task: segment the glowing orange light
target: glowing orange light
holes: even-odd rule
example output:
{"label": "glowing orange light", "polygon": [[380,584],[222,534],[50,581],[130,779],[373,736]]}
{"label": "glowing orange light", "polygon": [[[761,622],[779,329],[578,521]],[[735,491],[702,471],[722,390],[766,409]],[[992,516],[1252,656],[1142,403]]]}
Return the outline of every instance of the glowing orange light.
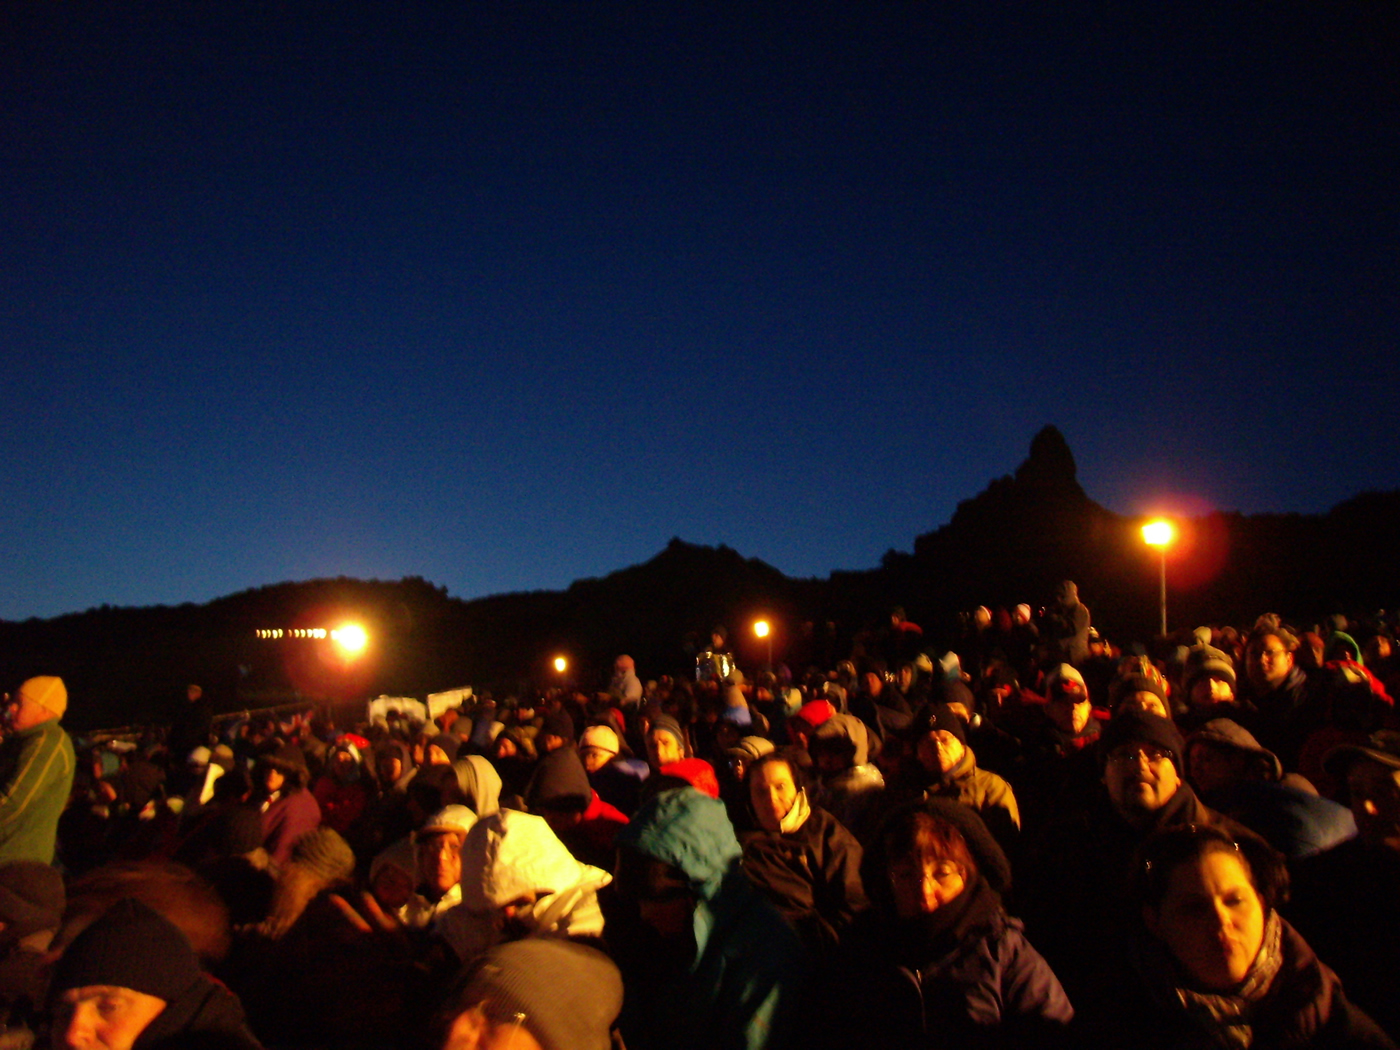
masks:
{"label": "glowing orange light", "polygon": [[1172,522],[1165,519],[1156,519],[1142,526],[1141,533],[1146,544],[1163,550],[1175,540],[1176,530]]}

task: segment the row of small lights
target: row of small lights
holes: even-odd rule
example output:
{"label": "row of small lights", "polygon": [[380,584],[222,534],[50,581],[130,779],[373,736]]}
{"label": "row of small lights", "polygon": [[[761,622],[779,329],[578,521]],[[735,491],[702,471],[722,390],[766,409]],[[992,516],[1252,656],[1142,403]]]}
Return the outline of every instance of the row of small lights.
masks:
{"label": "row of small lights", "polygon": [[257,629],[254,634],[260,639],[296,638],[301,639],[330,639],[349,652],[354,653],[364,649],[369,638],[363,627],[353,624],[348,624],[335,629],[315,628],[281,629]]}

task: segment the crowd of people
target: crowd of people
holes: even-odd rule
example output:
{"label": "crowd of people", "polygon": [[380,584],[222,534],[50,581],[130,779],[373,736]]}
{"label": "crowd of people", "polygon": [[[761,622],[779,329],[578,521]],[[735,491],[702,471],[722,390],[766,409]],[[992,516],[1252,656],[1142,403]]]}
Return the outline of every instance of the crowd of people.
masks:
{"label": "crowd of people", "polygon": [[933,646],[899,609],[836,667],[742,671],[717,628],[690,673],[644,679],[624,655],[605,686],[472,699],[425,725],[397,717],[339,727],[310,712],[216,720],[197,685],[176,719],[136,740],[72,741],[61,725],[69,697],[60,678],[29,678],[7,698],[0,785],[0,1047],[127,1048],[689,1050],[852,1047],[1393,1047],[1400,1034],[1400,723],[1394,709],[1400,662],[1386,617],[1293,626],[1270,614],[1247,626],[1214,625],[1125,652],[1098,636],[1071,582],[1047,609],[975,609],[953,647]]}

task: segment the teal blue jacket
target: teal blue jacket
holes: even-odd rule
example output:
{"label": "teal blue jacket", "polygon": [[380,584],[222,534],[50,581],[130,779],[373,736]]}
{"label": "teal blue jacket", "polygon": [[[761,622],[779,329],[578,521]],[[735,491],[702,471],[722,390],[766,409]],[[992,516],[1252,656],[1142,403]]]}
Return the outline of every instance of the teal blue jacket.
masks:
{"label": "teal blue jacket", "polygon": [[617,835],[617,844],[669,864],[683,872],[696,899],[693,917],[695,956],[677,987],[659,997],[637,1032],[624,1032],[630,1047],[647,1050],[761,1050],[789,1045],[806,976],[806,959],[800,939],[775,908],[755,891],[741,868],[741,850],[723,803],[689,787],[665,791],[646,803]]}

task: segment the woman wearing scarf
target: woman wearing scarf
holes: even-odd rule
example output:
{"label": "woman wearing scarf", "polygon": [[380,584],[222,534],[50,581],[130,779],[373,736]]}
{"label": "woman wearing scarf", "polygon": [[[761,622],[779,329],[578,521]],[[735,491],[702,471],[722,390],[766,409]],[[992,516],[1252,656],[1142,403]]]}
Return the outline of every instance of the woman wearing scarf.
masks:
{"label": "woman wearing scarf", "polygon": [[1112,1016],[1096,1020],[1086,1037],[1096,1045],[1199,1050],[1262,1048],[1391,1048],[1395,1045],[1371,1019],[1347,1000],[1339,980],[1277,911],[1275,905],[1286,895],[1287,875],[1280,857],[1262,843],[1240,838],[1212,825],[1185,825],[1158,832],[1142,845],[1136,870],[1136,896],[1141,906],[1142,925],[1127,946],[1131,966],[1123,970],[1127,986],[1111,1000],[1118,1005]]}
{"label": "woman wearing scarf", "polygon": [[869,906],[860,876],[862,849],[855,838],[831,813],[810,804],[801,768],[782,751],[760,757],[747,772],[750,803],[758,829],[739,836],[744,852],[744,869],[755,886],[775,905],[817,957],[836,947],[857,914]]}
{"label": "woman wearing scarf", "polygon": [[1073,1010],[1054,972],[1026,939],[1020,921],[1007,915],[1000,896],[1011,880],[1007,859],[976,813],[958,801],[931,799],[891,812],[865,856],[864,882],[874,906],[856,925],[843,947],[843,967],[829,997],[835,1015],[823,1025],[834,1046],[868,1045],[910,1048],[1054,1046],[1065,1042]]}

